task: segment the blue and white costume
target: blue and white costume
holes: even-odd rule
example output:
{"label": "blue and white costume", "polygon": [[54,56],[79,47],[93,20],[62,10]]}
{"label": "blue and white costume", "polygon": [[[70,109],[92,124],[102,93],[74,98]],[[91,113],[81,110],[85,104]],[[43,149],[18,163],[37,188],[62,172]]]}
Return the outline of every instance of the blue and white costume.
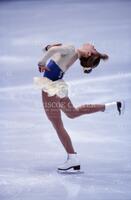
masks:
{"label": "blue and white costume", "polygon": [[[56,46],[52,47],[45,53],[44,58],[38,63],[40,64],[48,67],[49,69],[49,71],[46,70],[43,75],[43,78],[37,77],[34,78],[34,82],[44,91],[48,93],[48,97],[49,96],[57,95],[62,98],[68,95],[68,87],[64,80],[62,79],[64,74],[73,63],[77,60],[78,56],[74,46],[72,45],[64,45],[60,46]],[[47,61],[49,60],[50,58],[50,60],[47,65]]]}
{"label": "blue and white costume", "polygon": [[64,73],[58,65],[52,60],[50,60],[48,64],[47,65],[47,66],[50,71],[48,71],[46,70],[43,75],[43,77],[47,77],[49,79],[53,81],[58,81],[56,80],[62,79],[62,78],[64,74]]}

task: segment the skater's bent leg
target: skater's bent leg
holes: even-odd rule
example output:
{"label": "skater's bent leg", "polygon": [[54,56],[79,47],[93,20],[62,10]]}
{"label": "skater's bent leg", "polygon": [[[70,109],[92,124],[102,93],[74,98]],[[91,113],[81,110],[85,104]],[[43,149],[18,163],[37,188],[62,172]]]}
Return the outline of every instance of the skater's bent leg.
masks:
{"label": "skater's bent leg", "polygon": [[73,118],[78,117],[85,114],[89,114],[101,111],[104,112],[105,108],[105,105],[103,104],[86,104],[76,108],[74,107],[71,101],[68,97],[64,97],[66,98],[63,98],[60,100],[62,112],[63,111],[69,118]]}
{"label": "skater's bent leg", "polygon": [[71,140],[71,139],[64,127],[63,124],[61,117],[61,114],[59,106],[59,98],[55,96],[51,97],[48,97],[48,95],[46,93],[42,92],[43,106],[44,104],[45,111],[49,120],[50,120],[56,131],[59,138],[65,149],[67,153],[71,154],[75,153]]}

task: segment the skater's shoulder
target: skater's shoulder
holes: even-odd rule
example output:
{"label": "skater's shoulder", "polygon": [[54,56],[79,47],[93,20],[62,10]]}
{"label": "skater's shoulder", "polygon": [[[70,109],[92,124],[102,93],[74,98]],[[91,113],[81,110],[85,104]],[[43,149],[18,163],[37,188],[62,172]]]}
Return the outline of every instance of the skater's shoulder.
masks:
{"label": "skater's shoulder", "polygon": [[67,54],[71,54],[75,52],[75,46],[72,44],[65,44],[60,47],[63,48]]}

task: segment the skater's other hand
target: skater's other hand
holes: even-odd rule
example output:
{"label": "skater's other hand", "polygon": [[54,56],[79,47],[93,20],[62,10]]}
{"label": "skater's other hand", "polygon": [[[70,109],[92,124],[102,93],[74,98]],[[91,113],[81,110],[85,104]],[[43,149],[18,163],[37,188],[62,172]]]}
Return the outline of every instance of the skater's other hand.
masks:
{"label": "skater's other hand", "polygon": [[38,68],[40,73],[44,72],[45,71],[49,71],[51,70],[47,67],[43,65],[39,65],[38,63]]}

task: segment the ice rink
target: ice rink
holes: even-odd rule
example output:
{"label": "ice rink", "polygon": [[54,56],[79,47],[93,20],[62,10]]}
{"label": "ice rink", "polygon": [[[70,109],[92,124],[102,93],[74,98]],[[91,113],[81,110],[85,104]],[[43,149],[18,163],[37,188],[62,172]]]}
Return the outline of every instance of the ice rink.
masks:
{"label": "ice rink", "polygon": [[[131,16],[130,11],[131,5],[131,1],[123,0],[110,1],[72,0],[32,1],[13,1],[0,1],[0,42],[1,46],[0,51],[0,200],[78,200],[131,200],[131,110],[131,33]],[[63,113],[62,115],[65,127],[71,136],[74,146],[80,158],[83,173],[75,174],[59,174],[56,170],[58,165],[66,160],[66,154],[52,126],[45,115],[42,105],[41,98],[41,91],[35,88],[33,84],[33,76],[41,76],[37,70],[37,64],[42,55],[42,46],[51,42],[71,43],[78,47],[85,42],[90,42],[94,44],[98,50],[109,54],[110,58],[108,62],[101,62],[100,66],[89,75],[84,74],[78,62],[75,63],[65,76],[64,79],[69,84],[69,95],[75,107],[87,103],[104,103],[122,99],[125,101],[126,109],[123,116],[119,116],[115,113],[99,113],[83,116],[76,119],[69,119]]]}

